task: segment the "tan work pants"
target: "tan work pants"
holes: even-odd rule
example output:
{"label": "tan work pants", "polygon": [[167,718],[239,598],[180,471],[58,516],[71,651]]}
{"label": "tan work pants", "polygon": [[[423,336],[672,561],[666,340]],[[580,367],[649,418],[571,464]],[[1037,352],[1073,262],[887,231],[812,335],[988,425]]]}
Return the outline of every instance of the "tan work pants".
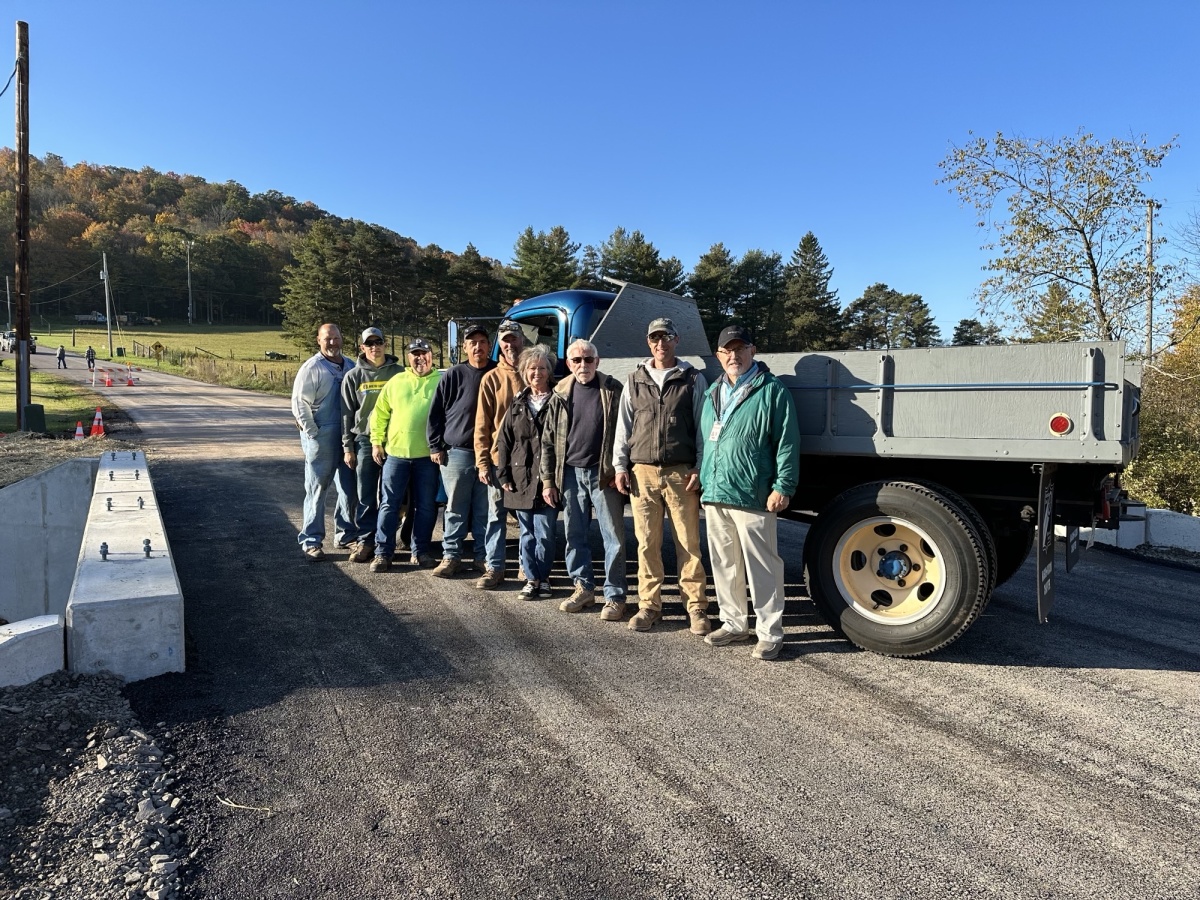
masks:
{"label": "tan work pants", "polygon": [[703,611],[707,609],[706,578],[702,563],[699,522],[699,492],[688,492],[685,487],[690,466],[682,465],[662,467],[634,463],[630,475],[632,480],[631,503],[635,533],[638,544],[638,591],[640,608],[661,609],[661,587],[665,577],[662,550],[665,516],[669,518],[672,528],[678,564],[680,593],[688,611]]}
{"label": "tan work pants", "polygon": [[782,622],[785,602],[784,563],[777,551],[777,514],[714,504],[704,504],[708,543],[721,621],[733,632],[746,633],[748,625],[747,587],[757,615],[756,632],[760,641],[782,642],[784,634]]}

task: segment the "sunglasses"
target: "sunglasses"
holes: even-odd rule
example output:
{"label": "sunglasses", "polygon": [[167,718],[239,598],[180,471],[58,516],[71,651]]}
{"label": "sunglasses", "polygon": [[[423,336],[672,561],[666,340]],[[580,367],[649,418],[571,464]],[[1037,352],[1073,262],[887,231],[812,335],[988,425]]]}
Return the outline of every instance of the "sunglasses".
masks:
{"label": "sunglasses", "polygon": [[373,346],[384,346],[384,341],[380,339],[373,339],[368,340],[364,342],[364,346],[372,347]]}
{"label": "sunglasses", "polygon": [[583,356],[581,357],[571,357],[570,362],[577,365],[582,364],[594,364],[598,358],[594,356]]}

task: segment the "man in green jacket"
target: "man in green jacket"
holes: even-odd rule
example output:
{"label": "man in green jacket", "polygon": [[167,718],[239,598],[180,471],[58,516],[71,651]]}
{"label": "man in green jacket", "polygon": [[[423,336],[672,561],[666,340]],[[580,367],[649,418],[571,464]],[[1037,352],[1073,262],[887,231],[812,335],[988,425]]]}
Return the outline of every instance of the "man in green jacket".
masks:
{"label": "man in green jacket", "polygon": [[757,659],[770,660],[778,656],[783,642],[784,564],[777,550],[777,514],[786,509],[797,486],[799,467],[799,431],[795,409],[788,389],[755,358],[756,348],[747,330],[732,324],[719,333],[716,353],[725,373],[706,391],[699,431],[705,440],[700,479],[712,569],[722,626],[704,638],[713,647],[748,640],[747,588],[756,611],[758,642],[751,654]]}

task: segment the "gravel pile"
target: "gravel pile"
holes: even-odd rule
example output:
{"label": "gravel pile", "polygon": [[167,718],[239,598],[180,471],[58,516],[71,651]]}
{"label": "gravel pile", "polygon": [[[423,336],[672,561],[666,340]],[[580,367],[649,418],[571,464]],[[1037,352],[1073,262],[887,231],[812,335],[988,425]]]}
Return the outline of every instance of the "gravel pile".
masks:
{"label": "gravel pile", "polygon": [[179,869],[184,860],[179,798],[173,795],[172,757],[161,748],[172,736],[164,731],[157,740],[139,726],[121,692],[123,681],[109,675],[85,676],[59,672],[27,686],[0,688],[0,896],[17,900],[112,900],[143,897],[160,900],[179,896]]}

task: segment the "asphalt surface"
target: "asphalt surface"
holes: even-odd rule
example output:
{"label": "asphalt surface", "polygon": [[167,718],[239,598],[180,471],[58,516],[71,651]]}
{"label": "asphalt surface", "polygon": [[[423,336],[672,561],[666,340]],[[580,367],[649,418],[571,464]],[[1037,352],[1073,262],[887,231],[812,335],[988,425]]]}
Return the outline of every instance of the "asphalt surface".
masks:
{"label": "asphalt surface", "polygon": [[409,570],[373,575],[338,552],[321,564],[304,560],[294,541],[303,492],[299,445],[284,400],[143,372],[135,385],[105,389],[141,427],[187,605],[188,672],[133,684],[126,690],[143,724],[165,722],[187,816],[186,896],[209,898],[444,897],[837,897],[1172,898],[1200,896],[1200,661],[1197,574],[1092,551],[1070,576],[1061,576],[1050,624],[1036,625],[1032,563],[998,591],[985,614],[963,638],[933,658],[899,661],[857,651],[824,628],[805,596],[800,567],[803,525],[780,527],[788,595],[785,652],[773,664],[751,660],[747,643],[714,650],[687,632],[683,610],[669,593],[666,620],[650,634],[556,610],[569,585],[558,563],[553,601],[521,602],[513,590],[488,593]]}

